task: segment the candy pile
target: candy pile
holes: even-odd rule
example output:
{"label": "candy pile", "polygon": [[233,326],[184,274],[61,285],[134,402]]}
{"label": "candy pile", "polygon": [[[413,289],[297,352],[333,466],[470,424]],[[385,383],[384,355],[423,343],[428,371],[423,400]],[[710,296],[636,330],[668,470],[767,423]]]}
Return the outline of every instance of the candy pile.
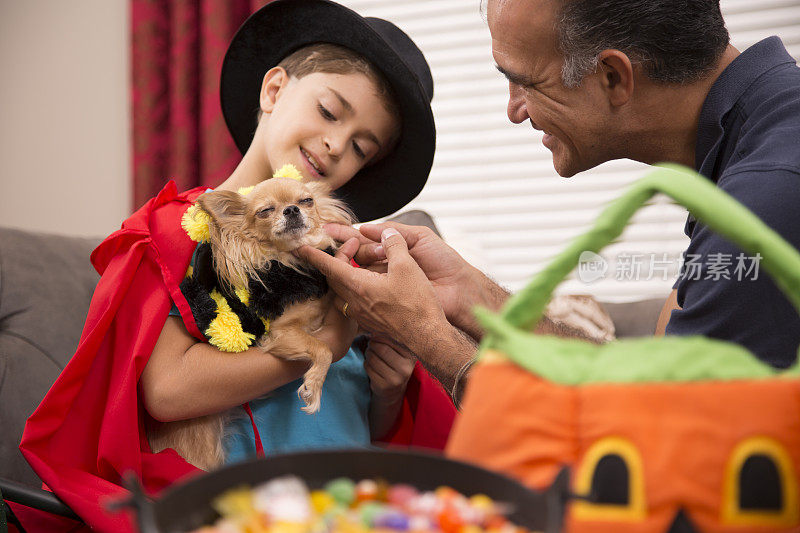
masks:
{"label": "candy pile", "polygon": [[503,515],[508,509],[484,495],[476,495],[469,498],[448,487],[441,487],[433,492],[420,492],[411,486],[402,484],[390,485],[381,481],[365,480],[355,483],[351,479],[342,478],[331,481],[321,490],[309,491],[304,482],[295,477],[281,477],[252,489],[246,488],[234,489],[223,494],[213,503],[221,517],[214,526],[205,526],[194,533],[364,533],[368,531],[394,532],[495,533],[527,533],[526,529],[511,524]]}

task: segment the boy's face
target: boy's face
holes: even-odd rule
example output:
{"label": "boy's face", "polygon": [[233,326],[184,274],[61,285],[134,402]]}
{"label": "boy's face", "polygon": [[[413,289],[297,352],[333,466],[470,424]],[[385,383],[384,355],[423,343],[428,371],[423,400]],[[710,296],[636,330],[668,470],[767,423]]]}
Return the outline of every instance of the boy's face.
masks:
{"label": "boy's face", "polygon": [[397,123],[386,109],[372,81],[362,74],[331,74],[317,72],[299,79],[291,77],[275,81],[279,85],[265,101],[265,90],[269,94],[269,73],[266,79],[261,101],[262,111],[269,114],[261,119],[267,121],[263,143],[271,169],[276,170],[287,163],[294,164],[308,179],[323,181],[333,190],[342,186],[364,167],[378,160],[391,150],[397,133]]}

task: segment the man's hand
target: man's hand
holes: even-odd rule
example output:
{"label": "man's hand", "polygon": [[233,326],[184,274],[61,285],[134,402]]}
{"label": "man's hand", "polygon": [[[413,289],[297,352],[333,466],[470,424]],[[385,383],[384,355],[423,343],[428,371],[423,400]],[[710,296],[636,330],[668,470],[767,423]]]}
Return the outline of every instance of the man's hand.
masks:
{"label": "man's hand", "polygon": [[352,267],[349,262],[359,249],[359,239],[349,239],[340,248],[335,257],[308,246],[301,247],[297,252],[299,256],[318,269],[327,277],[329,285],[337,295],[336,305],[341,311],[344,303],[348,304],[347,315],[355,318],[363,328],[375,334],[382,334],[407,346],[416,353],[427,350],[433,333],[449,325],[445,313],[439,304],[433,287],[422,270],[410,255],[406,242],[396,229],[386,227],[381,235],[381,242],[386,258],[385,272],[377,272]]}
{"label": "man's hand", "polygon": [[358,239],[359,247],[354,256],[356,262],[372,271],[381,273],[386,271],[384,246],[379,243],[382,232],[389,228],[399,231],[406,242],[410,255],[424,273],[434,289],[437,299],[447,318],[452,324],[479,340],[482,334],[472,315],[472,308],[477,304],[497,311],[508,297],[508,293],[467,262],[428,227],[420,226],[409,226],[397,223],[388,222],[381,224],[363,224],[359,231],[351,227],[334,224],[327,225],[325,230],[337,240],[344,241],[354,238]]}
{"label": "man's hand", "polygon": [[597,344],[602,344],[615,339],[615,326],[610,316],[604,308],[591,296],[574,295],[557,295],[552,298],[547,307],[545,316],[550,322],[553,331],[547,331],[548,321],[540,322],[540,333],[551,333],[564,337],[581,338]]}
{"label": "man's hand", "polygon": [[450,324],[437,300],[435,290],[422,270],[410,255],[405,241],[395,228],[387,227],[381,232],[381,244],[386,256],[385,272],[376,272],[351,266],[350,260],[363,247],[359,238],[348,238],[333,258],[322,251],[306,246],[299,249],[297,254],[325,274],[332,290],[337,293],[336,305],[341,311],[343,303],[348,302],[347,314],[354,317],[364,329],[407,347],[449,392],[454,389],[454,378],[460,368],[475,356],[476,346],[463,331]]}

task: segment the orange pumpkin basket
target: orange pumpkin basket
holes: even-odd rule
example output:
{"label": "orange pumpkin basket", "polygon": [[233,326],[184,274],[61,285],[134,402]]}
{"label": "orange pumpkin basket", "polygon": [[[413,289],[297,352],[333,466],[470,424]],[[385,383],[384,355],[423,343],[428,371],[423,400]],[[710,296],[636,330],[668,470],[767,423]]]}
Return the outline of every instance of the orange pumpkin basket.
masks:
{"label": "orange pumpkin basket", "polygon": [[571,469],[571,492],[579,497],[569,504],[565,528],[571,532],[669,532],[674,531],[733,532],[800,531],[798,484],[800,477],[800,366],[776,372],[739,345],[698,336],[628,339],[597,346],[582,341],[530,334],[557,284],[569,274],[585,250],[596,252],[619,236],[633,213],[656,192],[664,192],[685,206],[698,219],[751,254],[761,254],[761,265],[800,310],[800,254],[739,203],[692,171],[668,164],[642,179],[601,214],[592,230],[577,239],[497,315],[479,310],[478,315],[487,332],[446,452],[451,456],[510,474],[535,489],[547,488],[564,465]]}

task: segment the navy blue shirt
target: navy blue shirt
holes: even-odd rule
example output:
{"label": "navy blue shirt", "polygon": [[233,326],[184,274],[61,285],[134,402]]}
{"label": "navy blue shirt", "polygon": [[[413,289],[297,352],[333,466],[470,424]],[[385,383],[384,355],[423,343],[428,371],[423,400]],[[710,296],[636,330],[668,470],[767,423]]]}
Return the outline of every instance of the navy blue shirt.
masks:
{"label": "navy blue shirt", "polygon": [[[696,169],[751,210],[796,248],[800,249],[800,70],[778,37],[771,37],[756,44],[739,55],[723,72],[713,85],[701,109],[696,150]],[[667,329],[668,334],[685,335],[698,334],[735,342],[747,348],[760,359],[778,368],[786,368],[795,362],[800,341],[800,316],[765,272],[754,273],[756,261],[725,239],[714,234],[690,216],[685,231],[691,239],[685,258],[700,265],[699,272],[690,272],[687,263],[676,285],[678,303],[683,309],[673,311]],[[720,273],[728,262],[727,279]]]}

